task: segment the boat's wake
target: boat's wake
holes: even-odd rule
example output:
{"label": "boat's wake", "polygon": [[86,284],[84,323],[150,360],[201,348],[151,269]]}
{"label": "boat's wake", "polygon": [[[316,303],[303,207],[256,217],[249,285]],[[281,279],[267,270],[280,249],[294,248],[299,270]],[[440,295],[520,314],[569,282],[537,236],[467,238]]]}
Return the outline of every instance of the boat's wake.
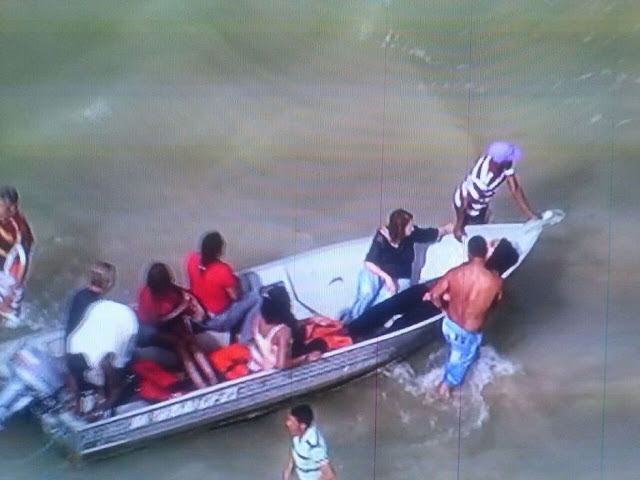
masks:
{"label": "boat's wake", "polygon": [[[383,370],[384,374],[402,387],[403,391],[419,401],[422,407],[416,415],[414,408],[407,409],[397,408],[401,421],[411,430],[418,428],[427,443],[439,443],[453,437],[467,436],[473,431],[480,428],[489,418],[489,405],[483,395],[483,391],[487,385],[494,383],[500,378],[513,375],[521,372],[521,368],[513,362],[499,355],[492,346],[482,346],[478,359],[470,369],[461,388],[455,390],[449,400],[443,400],[436,394],[436,387],[442,378],[448,349],[444,346],[427,357],[424,374],[417,373],[407,362],[394,364]],[[398,398],[400,404],[406,403]]]}

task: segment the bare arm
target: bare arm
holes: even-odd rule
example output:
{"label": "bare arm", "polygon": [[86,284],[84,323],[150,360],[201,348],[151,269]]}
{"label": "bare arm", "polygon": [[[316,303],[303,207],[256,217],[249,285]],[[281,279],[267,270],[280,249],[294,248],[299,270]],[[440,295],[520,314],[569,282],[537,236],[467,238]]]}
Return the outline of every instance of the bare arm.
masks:
{"label": "bare arm", "polygon": [[226,291],[229,296],[232,300],[232,301],[236,301],[240,297],[239,292],[239,290],[237,286],[235,286],[233,287],[227,288]]}
{"label": "bare arm", "polygon": [[437,308],[442,309],[443,307],[443,297],[447,292],[449,288],[449,281],[448,274],[443,275],[436,283],[423,297],[423,301],[431,301]]}
{"label": "bare arm", "polygon": [[276,334],[276,339],[278,347],[277,357],[275,367],[281,369],[291,368],[302,364],[309,361],[314,361],[322,356],[321,352],[312,352],[308,354],[293,358],[291,355],[291,346],[293,342],[290,329],[286,327]]}
{"label": "bare arm", "polygon": [[337,478],[335,471],[332,465],[328,460],[325,464],[324,462],[320,467],[320,479],[323,480],[336,480]]}
{"label": "bare arm", "polygon": [[463,225],[464,215],[465,217],[466,205],[467,202],[466,197],[462,196],[462,205],[459,207],[454,204],[454,207],[456,215],[456,219],[455,223],[453,227],[453,233],[455,237],[458,241],[461,241],[463,236],[465,233]]}
{"label": "bare arm", "polygon": [[538,219],[541,217],[532,210],[530,206],[523,190],[515,174],[507,177],[507,184],[511,193],[519,207],[522,212],[531,219]]}
{"label": "bare arm", "polygon": [[283,480],[290,480],[293,467],[293,458],[291,453],[290,451],[289,455],[285,468],[282,475]]}
{"label": "bare arm", "polygon": [[371,262],[365,261],[363,266],[369,271],[383,280],[387,289],[393,293],[396,293],[396,287],[395,283],[392,278],[375,264]]}

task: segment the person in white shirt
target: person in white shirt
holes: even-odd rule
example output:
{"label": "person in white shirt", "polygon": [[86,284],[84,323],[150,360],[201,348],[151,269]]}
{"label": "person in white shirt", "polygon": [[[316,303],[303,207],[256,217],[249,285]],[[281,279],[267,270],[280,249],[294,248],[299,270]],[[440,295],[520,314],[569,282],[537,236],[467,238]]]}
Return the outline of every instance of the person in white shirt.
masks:
{"label": "person in white shirt", "polygon": [[292,446],[288,461],[283,472],[282,480],[289,480],[294,467],[299,480],[337,480],[335,471],[329,460],[325,440],[313,422],[313,413],[309,405],[304,404],[293,407],[290,411],[285,421],[286,428],[292,437]]}
{"label": "person in white shirt", "polygon": [[128,306],[110,300],[97,300],[89,306],[78,324],[69,335],[66,342],[67,354],[76,361],[68,363],[71,373],[81,381],[88,383],[104,396],[104,401],[96,407],[105,410],[114,407],[122,391],[125,369],[132,357],[138,332],[138,322],[135,312]]}

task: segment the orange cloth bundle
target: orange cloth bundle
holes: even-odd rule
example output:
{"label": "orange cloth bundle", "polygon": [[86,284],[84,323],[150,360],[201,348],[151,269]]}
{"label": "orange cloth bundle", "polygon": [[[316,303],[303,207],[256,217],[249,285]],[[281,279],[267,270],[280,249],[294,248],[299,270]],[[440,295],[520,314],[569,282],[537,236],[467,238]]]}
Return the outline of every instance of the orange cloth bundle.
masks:
{"label": "orange cloth bundle", "polygon": [[315,316],[305,320],[305,344],[317,339],[323,340],[327,344],[328,350],[333,350],[352,345],[353,343],[351,337],[344,333],[341,322],[325,317]]}
{"label": "orange cloth bundle", "polygon": [[210,353],[209,360],[213,368],[226,380],[232,380],[247,375],[249,372],[248,364],[251,356],[249,349],[246,345],[236,343],[221,348]]}
{"label": "orange cloth bundle", "polygon": [[144,359],[136,361],[133,365],[132,370],[139,379],[139,390],[138,395],[145,400],[154,402],[167,400],[177,393],[172,389],[180,380],[178,376],[166,370],[158,364],[150,360]]}

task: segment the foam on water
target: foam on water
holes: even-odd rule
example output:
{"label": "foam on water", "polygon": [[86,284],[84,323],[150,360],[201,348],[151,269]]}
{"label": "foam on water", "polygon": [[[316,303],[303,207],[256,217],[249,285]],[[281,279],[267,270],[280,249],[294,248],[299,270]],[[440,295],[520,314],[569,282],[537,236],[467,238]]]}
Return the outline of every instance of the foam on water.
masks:
{"label": "foam on water", "polygon": [[492,346],[483,346],[480,350],[479,358],[470,369],[461,389],[455,390],[450,400],[443,400],[436,394],[436,387],[441,380],[448,351],[447,347],[443,347],[428,356],[425,363],[425,373],[418,373],[406,362],[398,363],[390,366],[383,371],[385,375],[401,386],[404,391],[419,401],[425,407],[420,414],[420,418],[415,418],[403,408],[398,409],[402,424],[417,426],[426,435],[425,442],[429,444],[440,443],[458,435],[467,436],[473,431],[479,429],[490,417],[489,405],[483,394],[485,386],[498,382],[500,378],[517,374],[522,372],[521,367],[498,353]]}

